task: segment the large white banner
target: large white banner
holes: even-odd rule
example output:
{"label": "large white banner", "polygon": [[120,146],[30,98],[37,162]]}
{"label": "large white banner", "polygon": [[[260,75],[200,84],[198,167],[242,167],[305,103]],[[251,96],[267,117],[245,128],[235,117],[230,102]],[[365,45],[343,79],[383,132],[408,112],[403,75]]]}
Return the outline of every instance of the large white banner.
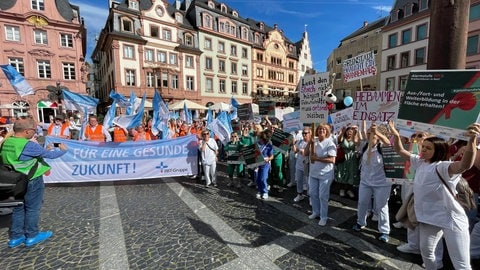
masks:
{"label": "large white banner", "polygon": [[52,143],[63,143],[67,145],[69,151],[58,159],[45,159],[52,168],[49,175],[44,177],[45,183],[104,181],[108,181],[157,178],[190,175],[198,174],[197,162],[198,142],[196,134],[168,140],[156,140],[144,142],[136,142],[130,141],[122,143],[107,142],[109,143],[70,140],[46,136],[46,145]]}

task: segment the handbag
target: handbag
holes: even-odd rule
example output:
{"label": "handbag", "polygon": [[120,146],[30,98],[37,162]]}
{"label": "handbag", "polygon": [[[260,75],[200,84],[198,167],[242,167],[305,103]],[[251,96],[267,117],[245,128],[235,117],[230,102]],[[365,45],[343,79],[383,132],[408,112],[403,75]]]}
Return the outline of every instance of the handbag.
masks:
{"label": "handbag", "polygon": [[30,170],[28,174],[26,174],[16,171],[12,165],[0,164],[0,200],[5,200],[13,197],[17,200],[22,200],[26,192],[28,184],[29,179],[32,177],[38,166],[38,162],[37,161],[33,167]]}
{"label": "handbag", "polygon": [[414,229],[418,224],[418,223],[415,212],[414,205],[414,194],[412,193],[402,204],[395,216],[396,220],[403,223],[407,228]]}
{"label": "handbag", "polygon": [[468,182],[462,177],[460,177],[460,181],[457,183],[456,188],[457,194],[455,195],[451,189],[449,187],[446,182],[438,171],[438,167],[436,167],[436,172],[438,176],[449,192],[456,201],[466,210],[471,210],[476,208],[473,190],[469,187]]}

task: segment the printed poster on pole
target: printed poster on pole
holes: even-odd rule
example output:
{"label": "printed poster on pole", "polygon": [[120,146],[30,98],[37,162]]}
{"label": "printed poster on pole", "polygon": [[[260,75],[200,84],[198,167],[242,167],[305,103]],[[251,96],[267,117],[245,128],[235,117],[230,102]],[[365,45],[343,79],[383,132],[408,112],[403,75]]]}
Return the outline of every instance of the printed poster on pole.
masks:
{"label": "printed poster on pole", "polygon": [[405,92],[401,100],[396,125],[399,128],[409,130],[416,130],[428,132],[445,138],[468,139],[464,134],[467,126],[475,122],[479,122],[480,105],[478,100],[480,95],[480,70],[425,70],[410,72]]}
{"label": "printed poster on pole", "polygon": [[327,123],[328,119],[328,110],[325,98],[325,93],[327,92],[329,85],[329,73],[327,72],[310,75],[305,75],[299,82],[298,86],[300,98],[300,118],[301,122],[306,124],[311,123]]}

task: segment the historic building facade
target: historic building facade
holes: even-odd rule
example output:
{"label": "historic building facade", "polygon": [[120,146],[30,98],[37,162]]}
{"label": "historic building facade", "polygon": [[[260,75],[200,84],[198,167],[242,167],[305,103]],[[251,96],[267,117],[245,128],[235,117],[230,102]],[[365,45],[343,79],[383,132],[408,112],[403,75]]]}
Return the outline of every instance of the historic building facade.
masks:
{"label": "historic building facade", "polygon": [[11,64],[28,82],[34,90],[35,94],[21,97],[15,92],[4,74],[0,71],[0,116],[15,117],[31,115],[37,120],[43,122],[49,122],[49,116],[58,114],[58,100],[51,100],[47,88],[53,90],[67,89],[85,95],[88,69],[84,61],[86,49],[86,31],[83,20],[80,16],[80,7],[71,4],[66,0],[49,1],[45,0],[5,0],[0,2],[0,64]]}
{"label": "historic building facade", "polygon": [[252,50],[252,62],[253,76],[252,78],[253,88],[252,94],[254,103],[265,102],[276,102],[278,106],[295,106],[298,101],[298,94],[296,89],[298,82],[298,52],[294,43],[287,39],[277,25],[270,27],[259,21],[248,19],[253,33]]}
{"label": "historic building facade", "polygon": [[382,65],[380,83],[380,89],[392,91],[405,89],[410,70],[422,70],[426,69],[427,61],[430,14],[428,1],[407,1],[396,1],[391,11],[386,25],[382,30],[383,37],[382,46]]}
{"label": "historic building facade", "polygon": [[[281,104],[292,103],[296,96],[296,87],[299,75],[312,68],[311,57],[307,33],[297,44],[288,40],[277,26],[270,27],[254,20],[242,18],[237,11],[223,3],[211,0],[177,0],[170,4],[160,0],[125,0],[117,2],[110,1],[109,16],[92,55],[97,73],[96,78],[98,87],[95,91],[100,99],[107,105],[109,100],[108,95],[111,89],[125,95],[134,90],[138,96],[146,90],[148,99],[152,97],[154,89],[158,89],[164,99],[171,103],[183,99],[189,99],[204,106],[220,102],[230,103],[231,96],[241,103],[263,100],[272,100]],[[298,63],[300,50],[303,56],[300,70]]]}
{"label": "historic building facade", "polygon": [[112,2],[109,11],[109,16],[92,55],[92,59],[97,67],[98,93],[102,102],[108,103],[109,99],[108,94],[112,90],[128,97],[133,90],[136,96],[141,96],[145,93],[150,100],[153,96],[156,88],[165,100],[172,102],[186,98],[196,102],[200,101],[199,59],[201,52],[198,48],[198,37],[196,32],[184,22],[182,13],[172,12],[172,8],[164,1],[127,0],[119,3]]}
{"label": "historic building facade", "polygon": [[209,0],[201,1],[184,1],[182,8],[186,13],[186,18],[194,27],[198,32],[199,42],[202,53],[200,60],[200,80],[202,101],[202,105],[206,105],[212,103],[224,102],[229,103],[232,96],[236,98],[240,103],[247,103],[251,102],[251,43],[250,44],[251,31],[249,26],[244,19],[240,17],[237,11],[224,4]]}
{"label": "historic building facade", "polygon": [[[335,73],[334,92],[338,99],[338,103],[336,104],[337,110],[343,108],[343,98],[346,96],[354,96],[356,91],[365,90],[375,90],[379,89],[380,77],[380,72],[382,48],[382,28],[385,24],[387,18],[382,18],[371,23],[366,22],[358,29],[340,41],[340,45],[329,55],[327,62],[328,64],[327,71],[331,73]],[[343,67],[343,63],[345,60],[366,52],[373,52],[375,56],[375,60],[377,69],[377,74],[373,76],[359,80],[348,82],[344,81]]]}

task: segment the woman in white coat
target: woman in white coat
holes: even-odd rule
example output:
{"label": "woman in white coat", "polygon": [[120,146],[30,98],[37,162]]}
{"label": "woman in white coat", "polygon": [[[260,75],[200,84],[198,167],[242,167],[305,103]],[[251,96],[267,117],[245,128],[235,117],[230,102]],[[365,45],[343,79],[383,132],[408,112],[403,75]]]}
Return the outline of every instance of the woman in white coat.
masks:
{"label": "woman in white coat", "polygon": [[[469,138],[464,155],[460,161],[449,161],[448,143],[444,139],[437,137],[429,137],[424,140],[420,155],[412,154],[403,148],[398,131],[395,128],[393,122],[389,122],[390,128],[394,139],[395,151],[403,157],[409,159],[416,172],[413,182],[414,204],[420,237],[420,249],[423,261],[427,270],[437,269],[435,257],[435,249],[443,234],[454,269],[472,269],[470,263],[470,242],[468,220],[464,209],[449,192],[447,188],[455,192],[455,188],[460,179],[462,172],[472,167],[476,154],[477,137],[480,133],[480,124],[474,123],[467,128],[466,134]],[[446,180],[447,186],[443,183],[440,177]]]}

